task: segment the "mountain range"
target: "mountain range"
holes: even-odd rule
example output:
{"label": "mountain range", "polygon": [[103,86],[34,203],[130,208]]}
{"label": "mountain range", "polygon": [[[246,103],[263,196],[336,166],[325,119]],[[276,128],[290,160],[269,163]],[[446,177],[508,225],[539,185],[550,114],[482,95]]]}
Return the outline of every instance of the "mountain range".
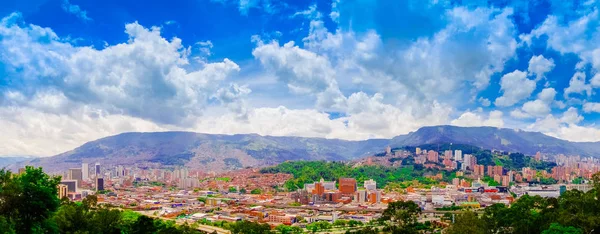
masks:
{"label": "mountain range", "polygon": [[255,134],[222,135],[187,132],[150,132],[146,133],[132,132],[107,137],[86,143],[72,150],[55,156],[30,160],[13,165],[14,168],[26,165],[42,166],[49,172],[80,166],[82,162],[94,163],[98,162],[105,165],[128,165],[132,164],[165,167],[185,166],[194,169],[217,172],[247,167],[257,167],[271,165],[290,160],[350,160],[384,151],[384,147],[417,146],[427,144],[445,143],[466,144],[488,149],[522,153],[532,155],[539,151],[545,154],[557,154],[591,156],[600,156],[600,142],[572,142],[555,138],[538,132],[530,132],[512,129],[488,127],[429,126],[421,128],[414,132],[389,139],[374,139],[359,141],[351,141],[335,139],[296,137],[263,136]]}

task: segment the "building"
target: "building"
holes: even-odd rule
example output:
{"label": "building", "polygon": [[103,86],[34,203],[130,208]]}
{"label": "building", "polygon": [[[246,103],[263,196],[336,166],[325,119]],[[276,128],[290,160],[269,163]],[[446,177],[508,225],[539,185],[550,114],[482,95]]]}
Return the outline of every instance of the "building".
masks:
{"label": "building", "polygon": [[391,155],[392,151],[390,146],[387,146],[385,150],[386,150],[386,155]]}
{"label": "building", "polygon": [[358,190],[355,194],[354,200],[359,203],[365,203],[367,200],[367,191],[365,190]]}
{"label": "building", "polygon": [[316,184],[315,182],[314,188],[312,192],[312,194],[320,196],[324,194],[325,193],[325,189],[322,183],[318,182]]}
{"label": "building", "polygon": [[68,186],[64,184],[62,184],[62,183],[58,185],[58,195],[59,199],[61,199],[68,196]]}
{"label": "building", "polygon": [[75,193],[77,190],[78,185],[78,181],[76,180],[63,180],[59,183],[67,186],[67,191]]}
{"label": "building", "polygon": [[439,155],[436,151],[430,150],[429,149],[427,156],[427,161],[435,162],[439,162]]}
{"label": "building", "polygon": [[96,163],[95,166],[94,170],[95,172],[95,177],[98,178],[101,174],[101,167],[99,163]]}
{"label": "building", "polygon": [[444,158],[449,160],[452,159],[452,151],[450,150],[446,150],[444,153]]}
{"label": "building", "polygon": [[67,177],[71,180],[77,180],[79,186],[81,183],[83,178],[82,174],[82,169],[80,168],[70,168],[68,174],[69,176]]}
{"label": "building", "polygon": [[381,195],[380,191],[375,190],[373,191],[369,191],[368,194],[368,202],[371,203],[376,204],[380,203],[381,197]]}
{"label": "building", "polygon": [[82,179],[84,180],[88,180],[89,176],[89,164],[87,163],[82,163]]}
{"label": "building", "polygon": [[421,148],[417,147],[415,151],[416,155],[420,155],[422,153]]}
{"label": "building", "polygon": [[454,153],[454,157],[455,161],[461,161],[462,159],[462,151],[460,150],[455,150]]}
{"label": "building", "polygon": [[369,179],[371,180],[364,181],[364,188],[368,190],[376,190],[376,181],[373,180],[373,179]]}
{"label": "building", "polygon": [[101,178],[96,178],[96,191],[103,191],[104,189],[104,182],[103,178],[99,177]]}
{"label": "building", "polygon": [[353,195],[357,190],[357,184],[355,179],[353,178],[340,178],[339,181],[339,189],[340,193],[345,194],[351,194]]}
{"label": "building", "polygon": [[472,155],[468,154],[465,154],[464,157],[464,161],[462,165],[462,169],[465,170],[469,169],[473,170],[473,167],[471,167],[472,159],[473,158]]}
{"label": "building", "polygon": [[538,151],[535,156],[535,160],[540,161],[541,161],[541,158],[542,160],[541,152]]}

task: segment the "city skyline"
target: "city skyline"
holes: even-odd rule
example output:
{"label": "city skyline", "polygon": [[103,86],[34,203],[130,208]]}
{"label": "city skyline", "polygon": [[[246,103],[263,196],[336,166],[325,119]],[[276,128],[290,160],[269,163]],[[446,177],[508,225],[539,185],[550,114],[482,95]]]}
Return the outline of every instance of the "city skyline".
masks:
{"label": "city skyline", "polygon": [[165,3],[151,1],[142,5],[129,1],[11,1],[0,2],[0,66],[0,127],[6,132],[0,136],[0,155],[26,155],[49,156],[70,150],[88,141],[128,131],[188,131],[223,134],[254,133],[263,135],[319,137],[355,140],[374,138],[389,138],[432,125],[491,126],[538,131],[563,139],[574,141],[599,141],[600,89],[598,30],[598,2],[540,1],[488,1],[466,5],[443,1],[413,1],[387,8],[386,1],[358,3],[339,1],[277,2],[273,1],[181,0]]}

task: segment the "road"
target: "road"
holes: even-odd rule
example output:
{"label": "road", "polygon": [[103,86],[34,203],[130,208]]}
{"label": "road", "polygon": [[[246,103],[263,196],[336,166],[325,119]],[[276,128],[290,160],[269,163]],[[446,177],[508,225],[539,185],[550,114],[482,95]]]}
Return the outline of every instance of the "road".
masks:
{"label": "road", "polygon": [[[335,207],[337,208],[329,207],[305,206],[293,206],[277,204],[257,204],[265,207],[277,208],[300,209],[308,210],[329,211],[329,212],[334,211],[360,211],[377,212],[381,213],[385,210],[382,208],[371,208],[349,207]],[[421,213],[434,214],[443,214],[447,213],[454,214],[459,214],[463,211],[450,211],[428,210],[422,210]],[[245,205],[254,205],[256,204],[244,203],[238,203]],[[483,213],[483,211],[474,210],[475,213]]]}

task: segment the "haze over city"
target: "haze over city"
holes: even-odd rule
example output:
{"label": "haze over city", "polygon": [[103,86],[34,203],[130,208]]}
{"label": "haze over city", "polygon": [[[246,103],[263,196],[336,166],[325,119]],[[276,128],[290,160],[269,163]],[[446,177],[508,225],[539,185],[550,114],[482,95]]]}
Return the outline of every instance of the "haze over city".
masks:
{"label": "haze over city", "polygon": [[597,1],[470,1],[466,5],[450,1],[295,1],[285,2],[265,0],[245,1],[214,0],[148,1],[106,1],[52,0],[18,1],[9,0],[0,2],[0,129],[0,155],[52,156],[72,149],[92,140],[125,132],[169,131],[173,130],[226,134],[255,133],[263,135],[318,137],[354,140],[390,138],[433,125],[490,126],[541,132],[562,139],[579,142],[600,141],[599,117],[600,53]]}

